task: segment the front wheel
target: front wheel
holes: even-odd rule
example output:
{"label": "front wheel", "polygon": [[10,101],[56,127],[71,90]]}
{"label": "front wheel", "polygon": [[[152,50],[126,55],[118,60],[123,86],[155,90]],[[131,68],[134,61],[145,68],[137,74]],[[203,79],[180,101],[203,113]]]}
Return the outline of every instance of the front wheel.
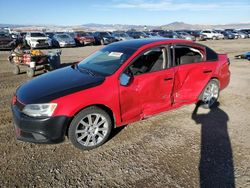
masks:
{"label": "front wheel", "polygon": [[109,136],[112,129],[112,122],[110,117],[107,112],[97,107],[90,107],[85,109],[78,113],[72,121],[69,127],[68,136],[73,145],[78,148],[84,150],[90,150],[96,148],[106,142]]}
{"label": "front wheel", "polygon": [[211,79],[213,80],[210,80],[208,84],[206,86],[201,95],[200,99],[202,103],[202,107],[207,108],[205,109],[209,108],[212,108],[213,106],[217,101],[219,97],[219,91],[220,93],[219,85],[219,81],[215,79]]}

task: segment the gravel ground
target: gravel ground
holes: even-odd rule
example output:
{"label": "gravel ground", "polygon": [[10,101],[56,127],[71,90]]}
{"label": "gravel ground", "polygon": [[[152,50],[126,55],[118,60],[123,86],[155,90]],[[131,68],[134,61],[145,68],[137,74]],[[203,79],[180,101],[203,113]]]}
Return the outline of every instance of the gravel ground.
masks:
{"label": "gravel ground", "polygon": [[[112,138],[104,145],[94,150],[88,151],[81,151],[73,147],[67,139],[62,143],[54,145],[38,145],[16,141],[13,130],[10,108],[11,97],[18,86],[28,80],[26,74],[16,75],[11,74],[11,67],[6,61],[8,52],[0,52],[0,135],[0,187],[7,187],[200,187],[250,187],[250,86],[250,60],[233,60],[233,56],[250,50],[250,39],[234,40],[207,41],[201,42],[221,53],[228,53],[231,60],[231,84],[221,93],[218,107],[212,110],[196,109],[194,105],[189,105],[176,110],[170,111],[116,130]],[[91,46],[87,47],[62,49],[62,63],[77,62],[101,46]]]}

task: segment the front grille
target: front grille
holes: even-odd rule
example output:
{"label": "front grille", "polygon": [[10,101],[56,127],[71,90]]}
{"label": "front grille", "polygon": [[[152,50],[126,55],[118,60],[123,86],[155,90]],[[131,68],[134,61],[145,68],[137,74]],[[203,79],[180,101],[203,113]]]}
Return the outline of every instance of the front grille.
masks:
{"label": "front grille", "polygon": [[46,42],[46,40],[40,40],[36,41],[40,43],[38,44],[45,44]]}

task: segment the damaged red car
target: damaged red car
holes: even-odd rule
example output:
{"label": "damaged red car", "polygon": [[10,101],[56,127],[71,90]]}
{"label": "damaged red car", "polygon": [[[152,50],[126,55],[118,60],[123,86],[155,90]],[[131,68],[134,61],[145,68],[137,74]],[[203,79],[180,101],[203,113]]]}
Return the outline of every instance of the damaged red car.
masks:
{"label": "damaged red car", "polygon": [[162,112],[177,108],[181,106],[201,101],[205,107],[212,107],[219,96],[220,91],[228,85],[230,80],[229,60],[226,54],[218,54],[208,47],[191,41],[172,39],[139,39],[113,43],[94,53],[77,64],[60,69],[37,77],[29,81],[18,88],[12,102],[12,110],[16,135],[19,140],[40,143],[54,143],[62,141],[66,135],[75,147],[86,150],[95,148],[103,144],[108,139],[111,132],[114,128],[128,124]]}

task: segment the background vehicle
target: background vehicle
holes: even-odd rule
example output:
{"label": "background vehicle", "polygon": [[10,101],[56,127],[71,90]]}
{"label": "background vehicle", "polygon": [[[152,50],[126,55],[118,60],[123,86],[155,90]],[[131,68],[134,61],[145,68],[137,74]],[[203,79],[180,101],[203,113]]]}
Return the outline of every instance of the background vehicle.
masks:
{"label": "background vehicle", "polygon": [[179,34],[173,31],[165,31],[158,34],[162,36],[162,37],[169,38],[180,38],[180,36],[178,35]]}
{"label": "background vehicle", "polygon": [[87,44],[93,45],[95,42],[95,38],[93,36],[86,32],[75,32],[75,34],[74,38],[76,42],[77,45],[89,45]]}
{"label": "background vehicle", "polygon": [[145,31],[147,32],[143,32],[150,38],[161,38],[161,37],[158,33],[154,32],[153,32]]}
{"label": "background vehicle", "polygon": [[131,31],[133,32],[129,31],[126,33],[131,37],[135,39],[138,39],[149,38],[145,33],[137,31]]}
{"label": "background vehicle", "polygon": [[25,41],[27,45],[28,45],[32,48],[47,48],[51,46],[50,42],[49,44],[49,39],[44,33],[38,32],[30,32],[32,33],[27,33],[25,37]]}
{"label": "background vehicle", "polygon": [[234,33],[233,33],[229,31],[223,31],[222,34],[223,34],[225,39],[235,39],[235,37]]}
{"label": "background vehicle", "polygon": [[180,37],[181,38],[186,40],[190,40],[195,41],[195,37],[186,32],[182,31],[176,31],[176,32]]}
{"label": "background vehicle", "polygon": [[125,32],[121,33],[116,33],[116,32],[112,34],[112,38],[113,37],[118,41],[122,41],[134,39],[127,34]]}
{"label": "background vehicle", "polygon": [[112,43],[118,41],[107,32],[95,32],[94,34],[93,32],[94,39],[95,37],[95,42],[96,44],[100,44],[103,45]]}
{"label": "background vehicle", "polygon": [[0,29],[0,49],[13,49],[15,47],[16,43],[16,39],[13,39],[10,34],[4,31],[1,31]]}
{"label": "background vehicle", "polygon": [[237,31],[237,32],[239,36],[239,38],[245,39],[250,37],[247,36],[249,35],[245,33],[240,31]]}
{"label": "background vehicle", "polygon": [[226,54],[218,54],[209,48],[187,40],[165,39],[144,39],[140,40],[131,40],[114,43],[107,46],[96,52],[79,63],[38,77],[19,87],[13,99],[12,108],[15,130],[18,139],[26,141],[42,143],[51,143],[63,141],[66,131],[70,140],[75,147],[88,150],[102,145],[108,138],[113,128],[125,125],[171,109],[177,108],[181,106],[202,101],[204,107],[212,107],[218,99],[220,90],[226,88],[230,79],[229,62]]}
{"label": "background vehicle", "polygon": [[215,40],[222,39],[225,37],[223,35],[214,31],[210,30],[203,30],[202,29],[201,34],[205,35],[207,39],[212,39]]}
{"label": "background vehicle", "polygon": [[57,47],[72,47],[76,46],[75,40],[70,36],[66,34],[55,34],[52,38],[52,46]]}
{"label": "background vehicle", "polygon": [[206,35],[200,33],[200,31],[190,30],[186,30],[184,31],[195,37],[195,40],[203,41],[206,40]]}

